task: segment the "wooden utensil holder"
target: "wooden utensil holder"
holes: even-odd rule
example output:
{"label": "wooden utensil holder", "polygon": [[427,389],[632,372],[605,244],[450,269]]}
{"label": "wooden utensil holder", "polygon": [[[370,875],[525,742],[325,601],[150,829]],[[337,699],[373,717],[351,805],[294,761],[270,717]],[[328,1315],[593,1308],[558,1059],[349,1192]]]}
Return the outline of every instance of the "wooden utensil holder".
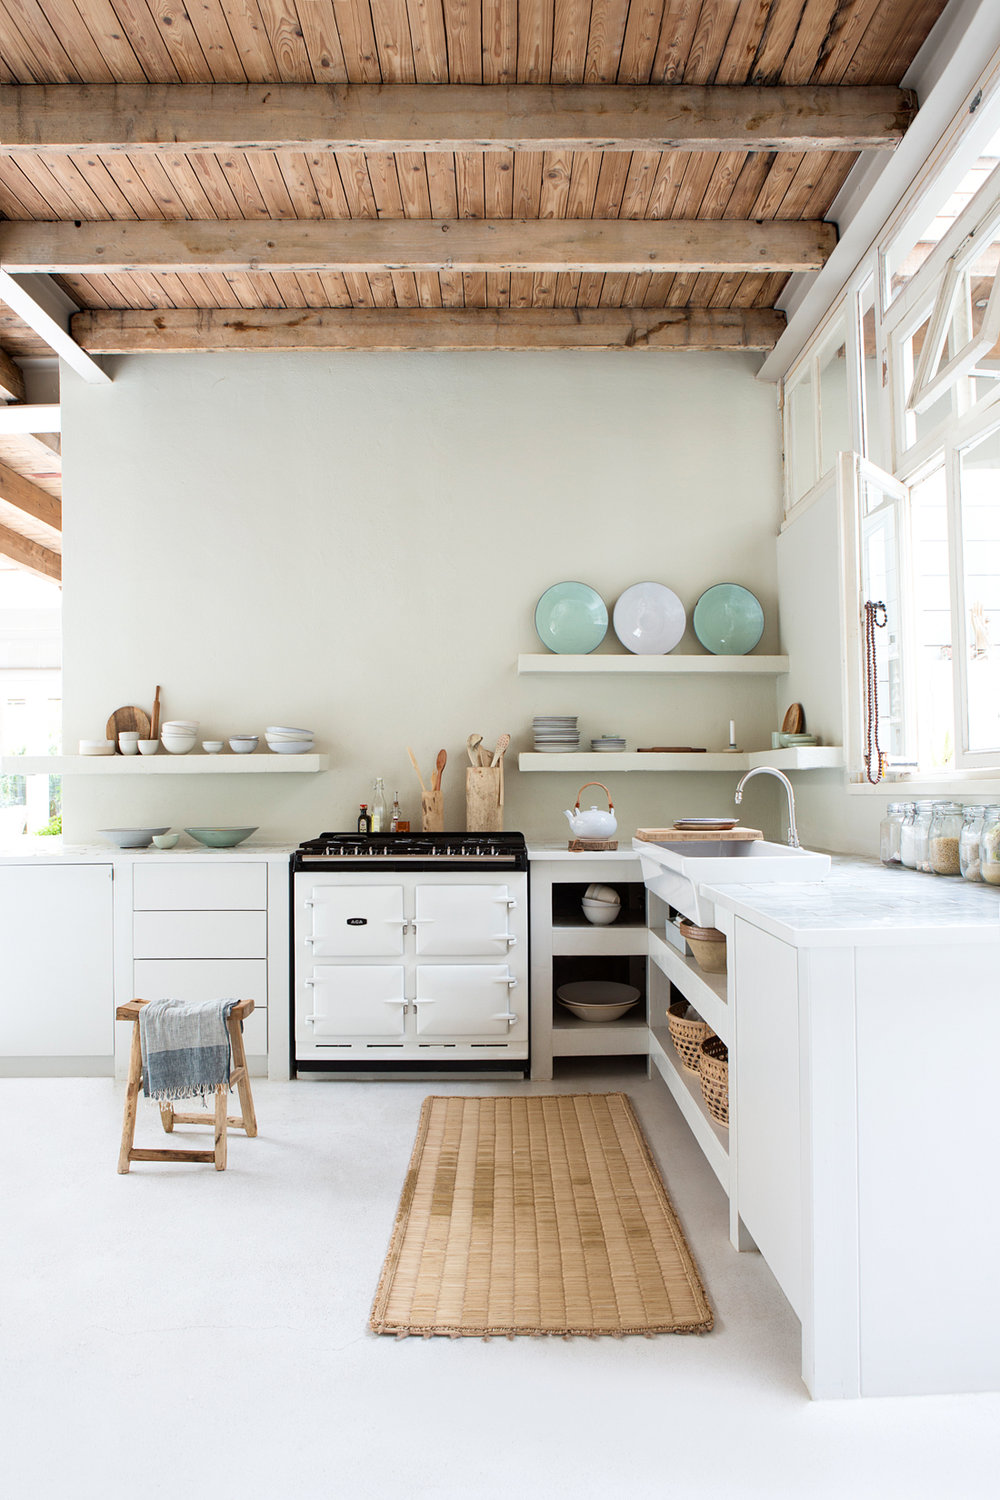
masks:
{"label": "wooden utensil holder", "polygon": [[444,831],[443,808],[443,798],[440,790],[425,790],[421,797],[422,823],[422,831],[427,833]]}
{"label": "wooden utensil holder", "polygon": [[466,801],[467,805],[466,828],[468,832],[500,832],[503,828],[503,807],[504,799],[502,760],[497,767],[469,767],[466,773]]}

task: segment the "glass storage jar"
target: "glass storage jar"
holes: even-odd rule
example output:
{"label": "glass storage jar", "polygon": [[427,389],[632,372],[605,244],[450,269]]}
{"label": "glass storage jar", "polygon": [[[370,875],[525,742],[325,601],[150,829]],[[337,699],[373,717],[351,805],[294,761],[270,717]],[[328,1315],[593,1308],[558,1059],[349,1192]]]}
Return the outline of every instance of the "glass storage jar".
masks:
{"label": "glass storage jar", "polygon": [[912,802],[903,803],[904,812],[900,830],[900,858],[902,866],[912,869],[916,869],[915,836],[915,824],[916,804]]}
{"label": "glass storage jar", "polygon": [[946,876],[960,876],[959,842],[963,824],[963,806],[957,802],[943,801],[934,804],[929,836],[929,855],[931,871],[936,874]]}
{"label": "glass storage jar", "polygon": [[880,825],[880,860],[884,866],[899,866],[901,862],[901,829],[906,805],[898,802],[890,802]]}
{"label": "glass storage jar", "polygon": [[980,856],[981,878],[985,883],[1000,885],[1000,805],[993,804],[986,807],[980,844]]}
{"label": "glass storage jar", "polygon": [[965,808],[959,844],[959,859],[961,876],[971,881],[981,881],[980,854],[980,843],[985,811],[984,805],[970,805]]}
{"label": "glass storage jar", "polygon": [[934,805],[932,801],[918,801],[915,805],[914,830],[914,848],[915,868],[919,871],[931,873],[930,852],[930,829]]}

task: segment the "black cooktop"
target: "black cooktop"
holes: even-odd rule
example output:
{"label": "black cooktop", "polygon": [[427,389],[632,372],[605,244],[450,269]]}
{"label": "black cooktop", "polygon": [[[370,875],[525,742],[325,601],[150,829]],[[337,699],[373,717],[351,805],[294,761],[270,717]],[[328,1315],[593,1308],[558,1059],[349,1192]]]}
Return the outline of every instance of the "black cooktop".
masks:
{"label": "black cooktop", "polygon": [[293,868],[338,867],[404,867],[471,866],[486,863],[527,870],[527,849],[522,833],[475,833],[446,831],[438,833],[364,834],[353,832],[327,832],[302,842],[292,858]]}

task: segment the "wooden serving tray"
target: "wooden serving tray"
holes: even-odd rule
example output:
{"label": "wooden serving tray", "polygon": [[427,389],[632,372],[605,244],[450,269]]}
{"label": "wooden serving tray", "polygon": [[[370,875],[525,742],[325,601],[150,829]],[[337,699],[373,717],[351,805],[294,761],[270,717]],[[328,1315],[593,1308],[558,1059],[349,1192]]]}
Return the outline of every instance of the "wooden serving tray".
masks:
{"label": "wooden serving tray", "polygon": [[735,827],[727,830],[713,830],[705,829],[689,830],[673,828],[661,828],[657,829],[641,828],[636,830],[635,837],[641,841],[678,843],[685,842],[752,841],[764,838],[762,831],[743,827]]}

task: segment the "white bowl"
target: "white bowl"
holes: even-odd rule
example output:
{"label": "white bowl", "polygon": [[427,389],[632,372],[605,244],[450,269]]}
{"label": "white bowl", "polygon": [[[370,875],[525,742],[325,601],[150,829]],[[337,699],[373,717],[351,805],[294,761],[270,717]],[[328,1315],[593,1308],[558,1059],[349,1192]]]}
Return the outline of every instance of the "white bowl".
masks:
{"label": "white bowl", "polygon": [[171,729],[195,732],[198,727],[198,721],[166,721],[160,724],[161,731],[165,729]]}
{"label": "white bowl", "polygon": [[314,735],[312,730],[285,726],[266,726],[265,733],[277,737],[286,737],[295,739],[306,738],[310,738]]}
{"label": "white bowl", "polygon": [[158,739],[140,739],[138,742],[139,753],[143,755],[153,755],[157,753],[160,743]]}
{"label": "white bowl", "polygon": [[587,921],[594,925],[610,925],[616,921],[620,913],[620,906],[616,903],[589,900],[585,898],[582,901],[582,908]]}
{"label": "white bowl", "polygon": [[152,841],[155,846],[160,849],[171,849],[176,846],[180,838],[180,834],[176,832],[161,834],[154,834]]}
{"label": "white bowl", "polygon": [[312,752],[315,743],[311,740],[296,741],[268,739],[268,746],[272,752],[282,754],[302,754]]}
{"label": "white bowl", "polygon": [[99,741],[89,740],[80,740],[78,747],[79,755],[114,755],[116,746],[114,740],[103,740]]}
{"label": "white bowl", "polygon": [[169,832],[167,827],[157,828],[140,829],[134,828],[102,829],[97,831],[111,843],[120,848],[143,848],[148,847],[154,836],[160,836]]}
{"label": "white bowl", "polygon": [[583,899],[616,905],[620,905],[620,896],[618,891],[612,886],[595,883],[587,886]]}
{"label": "white bowl", "polygon": [[216,754],[222,751],[224,742],[223,741],[207,740],[202,742],[202,747],[205,752],[209,754]]}
{"label": "white bowl", "polygon": [[259,742],[258,737],[254,736],[238,736],[230,738],[229,743],[232,750],[236,753],[251,753],[256,749]]}
{"label": "white bowl", "polygon": [[636,987],[622,983],[609,981],[579,981],[559,986],[556,993],[559,1002],[580,1018],[589,1021],[608,1021],[619,1019],[641,998],[641,992]]}
{"label": "white bowl", "polygon": [[163,747],[171,754],[186,754],[195,746],[195,737],[183,738],[164,735],[160,737]]}

